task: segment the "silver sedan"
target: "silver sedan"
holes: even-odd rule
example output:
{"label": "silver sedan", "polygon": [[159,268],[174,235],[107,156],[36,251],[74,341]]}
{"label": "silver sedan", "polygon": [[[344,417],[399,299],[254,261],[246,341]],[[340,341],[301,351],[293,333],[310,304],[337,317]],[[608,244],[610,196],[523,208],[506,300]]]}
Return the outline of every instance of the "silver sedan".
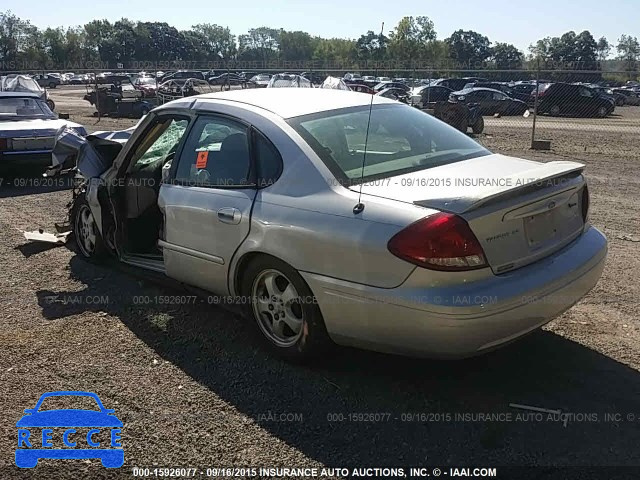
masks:
{"label": "silver sedan", "polygon": [[342,91],[318,89],[271,89],[224,92],[180,99],[154,109],[131,133],[90,135],[76,167],[87,180],[72,209],[72,222],[81,255],[96,260],[109,255],[129,264],[163,273],[172,278],[243,304],[271,350],[291,358],[317,355],[333,343],[404,354],[439,357],[468,357],[496,348],[543,326],[579,301],[600,279],[607,251],[606,237],[588,222],[589,196],[582,164],[565,161],[544,163],[493,154],[467,136],[419,110],[391,100]]}

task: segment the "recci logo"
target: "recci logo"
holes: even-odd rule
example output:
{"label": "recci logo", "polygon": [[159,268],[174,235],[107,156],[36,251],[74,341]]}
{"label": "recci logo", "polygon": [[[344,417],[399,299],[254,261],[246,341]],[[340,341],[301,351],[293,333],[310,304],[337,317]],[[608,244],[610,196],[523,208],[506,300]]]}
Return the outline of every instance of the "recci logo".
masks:
{"label": "recci logo", "polygon": [[[15,453],[15,464],[21,468],[34,468],[40,459],[88,459],[99,458],[103,466],[109,468],[118,468],[124,464],[124,453],[120,442],[122,423],[114,414],[114,409],[106,409],[95,393],[76,391],[45,392],[40,398],[33,409],[25,409],[25,415],[15,424],[18,428],[18,444]],[[51,397],[64,397],[88,397],[96,402],[100,410],[80,409],[68,409],[42,410],[41,407],[44,400]],[[62,435],[54,435],[54,430],[63,430]],[[86,443],[88,448],[79,448],[78,443]],[[35,432],[41,429],[40,435]]]}

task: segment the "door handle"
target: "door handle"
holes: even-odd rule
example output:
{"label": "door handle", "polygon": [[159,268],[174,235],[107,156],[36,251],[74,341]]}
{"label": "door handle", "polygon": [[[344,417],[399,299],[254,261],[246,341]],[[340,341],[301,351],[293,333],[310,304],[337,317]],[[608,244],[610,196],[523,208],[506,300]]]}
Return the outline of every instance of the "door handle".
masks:
{"label": "door handle", "polygon": [[240,223],[242,215],[238,209],[231,207],[225,207],[218,210],[217,214],[220,221],[222,222],[236,225]]}

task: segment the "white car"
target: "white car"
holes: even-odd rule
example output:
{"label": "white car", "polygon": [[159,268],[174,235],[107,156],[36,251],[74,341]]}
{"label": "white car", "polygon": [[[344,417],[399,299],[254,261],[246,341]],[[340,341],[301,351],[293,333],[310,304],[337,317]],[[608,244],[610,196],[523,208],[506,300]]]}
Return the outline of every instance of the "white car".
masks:
{"label": "white car", "polygon": [[51,153],[54,145],[57,132],[64,127],[72,129],[82,136],[87,135],[84,127],[71,121],[58,119],[57,115],[50,110],[47,104],[37,93],[27,92],[0,92],[0,167],[10,162],[33,162],[45,165],[49,164],[51,160]]}

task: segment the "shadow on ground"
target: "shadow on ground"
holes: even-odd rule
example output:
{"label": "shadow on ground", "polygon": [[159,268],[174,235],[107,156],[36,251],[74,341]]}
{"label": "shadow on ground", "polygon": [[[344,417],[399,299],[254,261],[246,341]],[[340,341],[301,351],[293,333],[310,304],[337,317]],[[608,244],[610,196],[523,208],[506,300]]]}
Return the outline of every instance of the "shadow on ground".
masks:
{"label": "shadow on ground", "polygon": [[[52,320],[87,311],[105,311],[117,317],[136,335],[160,355],[287,444],[322,463],[335,466],[392,465],[640,465],[640,423],[626,418],[639,413],[640,376],[638,372],[597,352],[544,330],[494,353],[465,361],[445,362],[412,359],[338,348],[320,363],[310,366],[295,366],[267,356],[259,346],[252,324],[205,302],[190,306],[145,307],[152,315],[140,315],[140,305],[131,305],[131,295],[168,295],[184,293],[169,286],[144,283],[120,267],[96,267],[75,256],[70,263],[71,276],[88,285],[83,292],[37,292],[44,316]],[[75,295],[86,296],[110,295],[108,304],[92,305],[63,303],[54,299]],[[561,411],[567,415],[560,418],[511,408],[510,402]],[[264,415],[290,412],[303,415],[304,421],[269,421]],[[497,421],[479,417],[478,413],[502,415]],[[606,413],[621,415],[618,421],[605,421]],[[163,322],[152,320],[162,313]]]}

